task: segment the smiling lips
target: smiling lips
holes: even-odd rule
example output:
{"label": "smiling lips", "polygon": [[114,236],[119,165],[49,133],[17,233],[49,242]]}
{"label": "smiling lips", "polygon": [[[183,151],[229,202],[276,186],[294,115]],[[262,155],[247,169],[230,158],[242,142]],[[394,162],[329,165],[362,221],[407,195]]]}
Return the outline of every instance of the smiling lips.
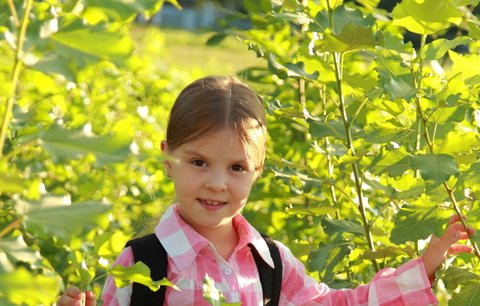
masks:
{"label": "smiling lips", "polygon": [[201,204],[203,206],[207,208],[208,209],[217,209],[222,207],[227,204],[227,202],[219,201],[208,200],[202,199],[197,199]]}

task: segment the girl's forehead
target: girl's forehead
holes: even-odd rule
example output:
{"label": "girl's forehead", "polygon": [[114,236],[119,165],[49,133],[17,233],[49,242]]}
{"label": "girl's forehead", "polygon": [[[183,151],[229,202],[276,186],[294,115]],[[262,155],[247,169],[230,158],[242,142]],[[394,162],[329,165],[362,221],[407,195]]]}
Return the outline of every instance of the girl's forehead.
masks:
{"label": "girl's forehead", "polygon": [[198,136],[182,145],[185,150],[192,153],[202,154],[215,156],[220,155],[227,155],[230,157],[240,159],[250,160],[255,164],[259,162],[260,157],[259,153],[264,151],[265,145],[265,136],[263,131],[259,128],[248,129],[247,136],[232,128],[221,128]]}

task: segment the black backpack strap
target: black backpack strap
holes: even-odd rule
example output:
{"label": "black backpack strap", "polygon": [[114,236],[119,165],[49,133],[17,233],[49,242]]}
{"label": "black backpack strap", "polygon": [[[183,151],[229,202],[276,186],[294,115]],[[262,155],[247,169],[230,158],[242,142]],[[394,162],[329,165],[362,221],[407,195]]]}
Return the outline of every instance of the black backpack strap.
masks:
{"label": "black backpack strap", "polygon": [[[151,271],[151,278],[155,281],[160,280],[166,277],[168,265],[167,253],[154,233],[128,241],[126,245],[131,247],[133,252],[135,262],[141,261],[149,267]],[[130,306],[164,305],[163,304],[165,298],[166,286],[162,286],[156,291],[152,291],[146,286],[133,282]]]}
{"label": "black backpack strap", "polygon": [[270,252],[275,268],[270,267],[262,258],[256,249],[250,244],[250,248],[258,269],[260,280],[262,286],[264,303],[265,306],[277,306],[279,303],[281,290],[283,270],[283,265],[278,247],[272,239],[267,236],[262,234],[262,236],[266,242]]}

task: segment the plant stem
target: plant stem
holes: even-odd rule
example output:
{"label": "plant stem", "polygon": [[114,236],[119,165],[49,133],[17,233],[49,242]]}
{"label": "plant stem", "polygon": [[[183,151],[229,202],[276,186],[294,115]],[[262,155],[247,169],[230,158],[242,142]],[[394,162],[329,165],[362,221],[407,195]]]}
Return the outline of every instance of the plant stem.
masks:
{"label": "plant stem", "polygon": [[[421,106],[422,92],[421,92],[423,73],[423,59],[420,55],[419,60],[419,68],[418,73],[416,79],[414,76],[414,84],[418,91],[416,95],[415,100],[417,111],[417,116],[420,120],[419,125],[423,126],[423,134],[430,153],[435,155],[434,149],[433,140],[430,136],[428,128],[428,120],[423,111]],[[442,184],[450,199],[455,212],[458,216],[468,235],[470,241],[474,250],[476,257],[480,259],[480,251],[478,246],[470,234],[468,230],[468,226],[457,202],[454,195],[454,188],[450,188],[447,183],[448,182],[443,182]],[[418,54],[420,54],[426,42],[426,35],[422,35],[420,48]]]}
{"label": "plant stem", "polygon": [[7,0],[8,5],[11,12],[11,13],[15,26],[19,27],[19,22],[18,15],[16,11],[15,4],[14,6],[13,0]]}
{"label": "plant stem", "polygon": [[[350,126],[351,126],[346,110],[345,103],[345,98],[343,94],[343,75],[342,71],[343,61],[343,53],[335,52],[333,53],[335,74],[339,100],[339,107],[345,131],[346,141],[346,146],[353,158],[355,155],[355,149],[353,144]],[[371,251],[375,253],[375,247],[371,230],[371,226],[368,219],[364,202],[363,197],[362,183],[360,171],[354,158],[351,163],[358,203],[357,207],[360,213],[363,227],[364,228],[368,246]],[[330,26],[333,29],[333,16],[330,1],[327,0],[327,4]],[[374,259],[371,260],[374,268],[377,272],[380,270],[378,262]]]}
{"label": "plant stem", "polygon": [[0,233],[0,238],[2,238],[10,232],[15,229],[18,228],[21,223],[23,219],[22,218],[18,218],[6,226]]}
{"label": "plant stem", "polygon": [[[344,124],[346,140],[346,146],[353,158],[355,154],[355,150],[352,139],[350,124],[346,110],[342,84],[342,54],[338,53],[334,53],[334,62],[339,100],[339,105],[343,123]],[[354,179],[356,192],[357,192],[358,207],[361,217],[368,245],[371,251],[375,253],[375,248],[371,231],[371,227],[368,221],[367,215],[363,198],[363,194],[360,170],[355,160],[354,159],[351,163]],[[373,258],[372,262],[376,271],[379,271],[379,265]]]}
{"label": "plant stem", "polygon": [[4,146],[6,139],[9,125],[12,113],[13,106],[15,102],[16,98],[15,98],[18,85],[19,81],[19,77],[22,66],[23,47],[25,39],[27,26],[28,24],[30,12],[33,5],[33,0],[26,0],[25,8],[23,17],[20,25],[20,29],[18,32],[16,49],[13,69],[11,77],[11,90],[10,95],[7,99],[7,103],[4,112],[2,116],[2,121],[0,129],[0,157],[3,156],[3,152]]}

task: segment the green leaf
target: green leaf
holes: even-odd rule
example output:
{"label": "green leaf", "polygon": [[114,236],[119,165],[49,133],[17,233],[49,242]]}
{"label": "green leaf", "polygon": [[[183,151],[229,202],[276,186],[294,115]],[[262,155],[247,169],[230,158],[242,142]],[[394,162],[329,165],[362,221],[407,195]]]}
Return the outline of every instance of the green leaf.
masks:
{"label": "green leaf", "polygon": [[385,87],[385,91],[390,94],[390,95],[393,99],[400,98],[404,98],[405,100],[409,100],[413,98],[416,94],[417,93],[417,89],[410,83],[405,81],[401,78],[391,78],[386,82]]}
{"label": "green leaf", "polygon": [[110,210],[111,205],[94,201],[70,204],[65,204],[64,198],[56,197],[49,198],[44,197],[41,202],[26,202],[21,200],[17,200],[17,207],[23,214],[25,224],[28,231],[37,235],[43,234],[47,236],[54,236],[65,241],[69,241],[71,237],[77,236],[98,226],[103,219],[105,214]]}
{"label": "green leaf", "polygon": [[284,65],[278,62],[275,56],[270,52],[268,59],[268,64],[270,69],[276,73],[280,75],[284,75],[286,77],[297,77],[309,79],[314,80],[318,80],[319,73],[316,71],[310,74],[305,71],[303,62],[293,63],[288,63]]}
{"label": "green leaf", "polygon": [[327,283],[333,280],[335,273],[335,268],[351,251],[351,245],[348,243],[339,241],[335,241],[329,244],[321,244],[318,249],[311,252],[308,261],[308,266],[309,270],[314,271],[318,271],[323,274],[322,281]]}
{"label": "green leaf", "polygon": [[311,26],[311,29],[318,32],[323,32],[330,28],[332,33],[338,34],[343,32],[345,26],[349,24],[359,27],[368,28],[372,28],[374,24],[374,19],[370,15],[365,18],[362,13],[358,8],[354,8],[348,7],[344,5],[340,5],[333,10],[332,15],[332,26],[330,23],[330,19],[327,11],[325,10],[320,11],[315,18],[315,19]]}
{"label": "green leaf", "polygon": [[456,24],[460,24],[462,15],[448,0],[441,1],[435,0],[404,0],[394,8],[392,12],[393,20],[393,24],[404,27],[414,33],[427,35],[432,34],[449,27],[451,23]]}
{"label": "green leaf", "polygon": [[423,47],[421,56],[426,60],[435,60],[439,59],[444,56],[447,51],[456,47],[460,45],[467,44],[473,40],[471,38],[464,36],[460,36],[462,37],[457,37],[451,40],[443,39],[444,38],[435,40],[430,43],[426,44],[425,49]]}
{"label": "green leaf", "polygon": [[322,225],[326,234],[332,236],[336,234],[349,233],[359,236],[365,236],[365,230],[362,225],[354,221],[348,220],[332,220],[325,218],[322,221]]}
{"label": "green leaf", "polygon": [[114,233],[107,232],[101,235],[97,236],[94,240],[94,245],[96,252],[99,256],[107,257],[111,257],[115,256],[120,253],[131,236],[126,236],[123,232],[119,231],[115,231]]}
{"label": "green leaf", "polygon": [[151,271],[149,267],[140,261],[131,266],[127,267],[117,265],[110,270],[108,274],[113,275],[116,286],[120,288],[128,285],[134,282],[142,284],[148,287],[153,291],[157,291],[161,286],[169,286],[177,290],[179,290],[175,285],[165,278],[161,280],[157,281],[153,281],[150,275]]}
{"label": "green leaf", "polygon": [[426,204],[417,204],[409,206],[405,206],[395,215],[394,222],[395,226],[391,233],[390,240],[396,244],[401,244],[410,241],[416,241],[421,239],[425,239],[433,233],[439,236],[442,232],[442,228],[447,222],[450,213],[440,209],[436,206],[438,205],[425,203]]}
{"label": "green leaf", "polygon": [[65,58],[75,59],[75,65],[83,65],[95,60],[110,60],[121,63],[129,57],[133,50],[133,44],[129,37],[116,28],[110,28],[106,25],[100,24],[93,26],[89,26],[76,21],[51,36],[51,40],[54,46],[56,52]]}
{"label": "green leaf", "polygon": [[28,185],[29,185],[28,181],[20,177],[17,173],[7,172],[4,172],[0,173],[0,193],[21,193],[24,191],[28,189]]}
{"label": "green leaf", "polygon": [[347,24],[342,30],[341,34],[330,33],[328,32],[324,33],[323,39],[318,42],[318,48],[320,51],[337,52],[346,52],[361,49],[373,48],[375,45],[375,40],[371,27],[366,27],[358,26],[351,24]]}
{"label": "green leaf", "polygon": [[225,298],[222,292],[217,288],[216,288],[214,280],[207,274],[204,279],[203,282],[202,290],[204,299],[211,305],[214,306],[239,306],[243,303],[226,303]]}
{"label": "green leaf", "polygon": [[459,172],[458,167],[454,159],[451,155],[443,154],[427,154],[423,155],[419,155],[410,157],[411,165],[414,169],[419,170],[421,175],[424,180],[428,180],[438,182],[444,182],[448,181],[451,176],[458,176]]}
{"label": "green leaf", "polygon": [[246,10],[250,13],[260,14],[261,13],[266,13],[272,10],[272,5],[271,0],[246,0],[243,2],[243,6],[244,4]]}
{"label": "green leaf", "polygon": [[[154,1],[150,0],[138,0],[134,1],[122,0],[104,0],[100,1],[90,0],[86,0],[87,8],[95,7],[96,8],[101,8],[101,11],[116,19],[120,21],[125,21],[132,18],[138,14],[141,13],[148,15],[158,12],[162,7],[165,1],[166,0],[158,0]],[[176,0],[175,0],[168,1],[178,9],[182,9]]]}
{"label": "green leaf", "polygon": [[90,283],[94,277],[95,275],[95,271],[88,266],[86,260],[83,255],[80,251],[75,251],[73,255],[74,260],[73,261],[75,272],[79,275],[80,279],[80,288],[82,291],[91,290]]}
{"label": "green leaf", "polygon": [[457,131],[459,132],[450,131],[444,139],[440,139],[435,142],[434,150],[438,153],[449,154],[468,153],[479,148],[480,143],[479,134],[473,131]]}
{"label": "green leaf", "polygon": [[0,254],[5,257],[13,264],[12,266],[16,265],[19,262],[28,263],[35,267],[40,267],[41,263],[43,259],[41,255],[38,250],[35,250],[26,244],[22,236],[19,236],[15,238],[13,237],[0,239]]}
{"label": "green leaf", "polygon": [[395,177],[401,175],[410,168],[410,157],[408,153],[402,147],[398,149],[389,150],[383,155],[379,155],[369,166],[370,170],[377,174],[388,173],[388,175]]}
{"label": "green leaf", "polygon": [[59,162],[71,159],[77,159],[89,154],[93,154],[96,158],[96,165],[103,165],[108,163],[121,162],[126,159],[130,152],[131,139],[123,135],[105,135],[93,137],[86,136],[81,130],[68,130],[58,126],[53,126],[49,129],[41,132],[40,137],[42,146],[51,154],[54,161]]}
{"label": "green leaf", "polygon": [[341,120],[333,121],[329,121],[321,122],[310,119],[306,120],[309,124],[309,131],[312,136],[317,138],[332,137],[342,140],[344,142],[346,142],[346,133],[344,124]]}
{"label": "green leaf", "polygon": [[5,273],[0,271],[0,292],[3,292],[0,296],[0,302],[2,305],[6,302],[12,303],[15,305],[50,305],[57,299],[60,289],[61,279],[58,277],[51,277],[39,274],[34,274],[28,271],[25,268],[21,267],[14,271]]}
{"label": "green leaf", "polygon": [[394,142],[398,142],[402,139],[410,134],[410,130],[400,127],[396,126],[388,122],[383,123],[372,123],[365,126],[364,134],[363,136],[366,141],[373,143],[386,143],[394,141]]}
{"label": "green leaf", "polygon": [[224,33],[216,33],[209,38],[206,43],[209,46],[214,46],[220,44],[228,35]]}
{"label": "green leaf", "polygon": [[456,267],[451,266],[445,271],[445,275],[441,278],[445,284],[446,288],[452,290],[456,289],[459,285],[464,284],[468,282],[475,281],[480,281],[480,276],[475,274],[470,271]]}
{"label": "green leaf", "polygon": [[454,293],[451,300],[449,301],[449,305],[455,306],[456,305],[469,306],[473,306],[480,305],[480,281],[466,284],[459,293],[455,292]]}

